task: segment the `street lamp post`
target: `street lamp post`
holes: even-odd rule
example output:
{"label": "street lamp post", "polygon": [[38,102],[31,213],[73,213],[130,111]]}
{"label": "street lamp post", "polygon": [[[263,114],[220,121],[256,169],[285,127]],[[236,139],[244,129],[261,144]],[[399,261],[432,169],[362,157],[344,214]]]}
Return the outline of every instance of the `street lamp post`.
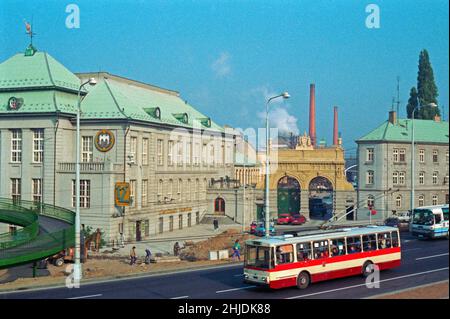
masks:
{"label": "street lamp post", "polygon": [[415,140],[414,123],[415,112],[419,109],[417,107],[413,109],[412,114],[412,140],[411,147],[412,147],[411,154],[411,196],[410,203],[411,215],[412,213],[414,208],[414,204],[415,190],[414,191],[415,185]]}
{"label": "street lamp post", "polygon": [[75,228],[75,262],[73,270],[73,278],[75,282],[79,282],[82,277],[81,265],[80,260],[80,220],[80,124],[81,90],[86,84],[95,85],[97,81],[93,78],[90,78],[89,80],[81,84],[78,91],[77,102],[76,134],[76,186],[75,184],[76,192],[76,205]]}
{"label": "street lamp post", "polygon": [[270,224],[269,220],[270,216],[269,209],[269,173],[270,175],[269,163],[269,114],[268,110],[270,101],[277,98],[282,97],[285,99],[289,98],[290,96],[288,92],[282,92],[284,93],[272,97],[267,100],[266,107],[266,173],[265,204],[265,236],[268,237],[270,236]]}

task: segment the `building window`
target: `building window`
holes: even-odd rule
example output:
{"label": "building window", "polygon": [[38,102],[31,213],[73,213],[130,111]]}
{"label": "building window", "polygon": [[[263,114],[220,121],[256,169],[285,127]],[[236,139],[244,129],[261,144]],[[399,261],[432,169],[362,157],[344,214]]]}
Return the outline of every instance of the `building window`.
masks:
{"label": "building window", "polygon": [[367,200],[367,207],[370,208],[374,207],[374,196],[372,195],[368,195]]}
{"label": "building window", "polygon": [[191,144],[192,143],[188,142],[186,144],[186,158],[185,160],[187,165],[190,165],[191,163]]}
{"label": "building window", "polygon": [[136,164],[137,162],[137,157],[136,159],[137,149],[137,137],[133,136],[131,136],[130,139],[130,153],[131,161],[135,160],[134,161]]}
{"label": "building window", "polygon": [[158,139],[157,142],[157,164],[160,166],[164,165],[163,164],[163,141],[162,139]]}
{"label": "building window", "polygon": [[163,181],[161,178],[158,183],[157,192],[157,201],[160,202],[162,201],[163,185]]}
{"label": "building window", "polygon": [[179,214],[179,219],[178,217],[179,223],[179,229],[183,229],[183,215],[181,214]]}
{"label": "building window", "polygon": [[425,199],[424,195],[420,195],[418,198],[418,203],[419,207],[425,206],[424,205],[425,200],[424,197]]}
{"label": "building window", "polygon": [[401,162],[405,162],[406,160],[405,156],[406,150],[404,149],[400,149],[399,152],[399,161]]}
{"label": "building window", "polygon": [[209,165],[214,165],[215,163],[215,149],[214,144],[211,143],[210,146],[210,150]]}
{"label": "building window", "polygon": [[171,233],[174,229],[174,218],[175,217],[171,216],[169,218],[169,230]]}
{"label": "building window", "polygon": [[374,148],[367,148],[366,151],[366,161],[369,162],[373,162],[374,158]]}
{"label": "building window", "polygon": [[177,153],[177,162],[178,166],[182,166],[183,164],[183,147],[184,145],[181,140],[178,140],[176,145]]}
{"label": "building window", "polygon": [[198,225],[200,222],[200,216],[199,212],[196,212],[196,224]]}
{"label": "building window", "polygon": [[187,226],[190,227],[192,226],[192,214],[190,213],[188,213]]}
{"label": "building window", "polygon": [[395,162],[399,162],[399,150],[395,148],[393,150],[393,161]]}
{"label": "building window", "polygon": [[396,208],[399,209],[402,207],[402,197],[401,195],[397,195],[396,198]]}
{"label": "building window", "polygon": [[148,143],[149,139],[147,138],[143,138],[142,141],[142,165],[148,165]]}
{"label": "building window", "polygon": [[196,179],[195,182],[195,200],[199,200],[200,198],[200,186],[199,179]]}
{"label": "building window", "polygon": [[433,163],[438,163],[438,150],[433,150]]}
{"label": "building window", "polygon": [[446,163],[449,163],[449,150],[447,150],[446,153]]}
{"label": "building window", "polygon": [[420,163],[424,163],[425,161],[425,151],[424,149],[420,149],[419,152],[419,161]]}
{"label": "building window", "polygon": [[171,178],[169,181],[167,196],[167,200],[170,201],[172,200],[173,190],[173,181]]}
{"label": "building window", "polygon": [[225,212],[225,200],[223,198],[219,197],[215,199],[215,203],[214,208],[215,213],[219,213],[224,214]]}
{"label": "building window", "polygon": [[448,172],[444,179],[444,185],[449,185],[449,177]]}
{"label": "building window", "polygon": [[220,161],[221,165],[225,165],[226,161],[225,154],[225,145],[226,144],[222,143],[221,148],[221,156]]}
{"label": "building window", "polygon": [[83,136],[82,139],[82,162],[92,162],[93,160],[93,137],[91,136]]}
{"label": "building window", "polygon": [[228,144],[226,148],[226,155],[227,161],[226,159],[226,164],[229,165],[233,163],[233,155],[232,146]]}
{"label": "building window", "polygon": [[207,185],[207,179],[205,178],[204,177],[202,191],[204,201],[205,199],[206,201]]}
{"label": "building window", "polygon": [[11,130],[11,162],[16,163],[20,163],[22,159],[22,131],[19,129],[13,129],[15,130]]}
{"label": "building window", "polygon": [[33,202],[38,203],[40,203],[42,200],[42,187],[41,189],[42,183],[42,179],[32,179],[32,190]]}
{"label": "building window", "polygon": [[170,140],[168,143],[168,165],[173,165],[174,145],[174,141]]}
{"label": "building window", "polygon": [[207,165],[207,144],[203,144],[202,151],[202,163],[203,165]]}
{"label": "building window", "polygon": [[149,220],[147,219],[148,220],[144,220],[143,223],[144,232],[144,236],[148,237],[149,235]]}
{"label": "building window", "polygon": [[164,229],[164,219],[163,217],[159,217],[159,232],[160,234],[163,233]]}
{"label": "building window", "polygon": [[177,193],[179,201],[182,201],[182,179],[178,179],[177,188]]}
{"label": "building window", "polygon": [[419,172],[419,183],[420,185],[424,185],[425,175],[425,173],[423,172]]}
{"label": "building window", "polygon": [[141,195],[142,205],[143,207],[148,205],[148,199],[147,195],[148,185],[148,180],[142,180],[142,186]]}
{"label": "building window", "polygon": [[399,172],[399,184],[401,185],[405,185],[405,172]]}
{"label": "building window", "polygon": [[43,146],[44,140],[44,130],[42,129],[38,129],[33,131],[33,162],[36,163],[42,163],[43,159],[43,155],[44,145]]}
{"label": "building window", "polygon": [[192,180],[188,179],[186,185],[187,188],[186,193],[186,199],[187,201],[191,201],[191,194],[193,190],[191,188],[191,181]]}
{"label": "building window", "polygon": [[[80,180],[80,208],[89,208],[90,206],[90,188],[91,190],[90,184],[90,180]],[[72,207],[76,207],[76,181],[72,179]]]}
{"label": "building window", "polygon": [[374,181],[374,171],[367,171],[366,176],[366,184],[369,185],[373,185]]}
{"label": "building window", "polygon": [[432,180],[433,185],[437,185],[438,183],[438,173],[436,170],[434,173],[433,171]]}
{"label": "building window", "polygon": [[136,180],[130,180],[130,207],[134,207],[136,206],[135,202],[136,194]]}
{"label": "building window", "polygon": [[14,203],[19,202],[20,202],[21,198],[21,179],[19,178],[12,178],[11,181],[11,196]]}
{"label": "building window", "polygon": [[394,185],[397,185],[398,184],[398,180],[399,174],[398,172],[393,172],[393,180],[392,180]]}
{"label": "building window", "polygon": [[200,149],[200,143],[195,143],[194,145],[193,158],[193,162],[195,166],[199,166],[200,162],[200,154],[201,156]]}
{"label": "building window", "polygon": [[438,195],[433,195],[432,198],[432,205],[438,205]]}

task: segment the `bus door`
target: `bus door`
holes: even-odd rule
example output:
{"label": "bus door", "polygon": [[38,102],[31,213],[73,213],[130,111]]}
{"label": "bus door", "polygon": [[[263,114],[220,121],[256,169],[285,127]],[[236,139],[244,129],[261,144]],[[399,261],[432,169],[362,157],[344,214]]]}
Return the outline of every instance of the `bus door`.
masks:
{"label": "bus door", "polygon": [[327,264],[329,256],[329,241],[327,240],[321,240],[317,241],[313,241],[313,252],[314,260],[320,260],[321,262],[321,270],[317,277],[317,280],[324,280],[328,279],[329,274],[328,273],[328,268],[329,268]]}

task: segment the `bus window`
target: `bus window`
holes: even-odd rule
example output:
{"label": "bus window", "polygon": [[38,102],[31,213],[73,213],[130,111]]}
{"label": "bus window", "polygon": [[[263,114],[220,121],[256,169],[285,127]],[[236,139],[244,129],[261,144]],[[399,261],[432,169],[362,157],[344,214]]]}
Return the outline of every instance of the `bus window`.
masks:
{"label": "bus window", "polygon": [[284,245],[280,246],[277,246],[276,249],[276,256],[277,264],[283,264],[290,263],[294,261],[293,254],[293,245]]}
{"label": "bus window", "polygon": [[442,207],[443,216],[445,221],[448,221],[449,219],[449,209],[448,207],[444,207],[443,209]]}
{"label": "bus window", "polygon": [[272,256],[273,252],[269,247],[246,245],[246,249],[245,264],[247,266],[251,266],[260,268],[265,269],[269,269],[274,267],[274,264]]}
{"label": "bus window", "polygon": [[314,256],[315,259],[320,259],[329,257],[329,244],[328,240],[322,240],[324,241],[319,241],[313,242]]}
{"label": "bus window", "polygon": [[357,237],[347,237],[347,250],[348,254],[356,253],[361,252],[361,240],[360,236],[355,236]]}
{"label": "bus window", "polygon": [[340,238],[338,239],[334,239],[332,240],[331,251],[331,256],[333,257],[343,255],[345,255],[345,238]]}
{"label": "bus window", "polygon": [[434,215],[435,219],[435,224],[440,224],[441,222],[441,216],[440,214],[436,214]]}
{"label": "bus window", "polygon": [[431,226],[429,225],[433,225],[434,220],[432,211],[427,209],[415,209],[413,213],[413,224]]}
{"label": "bus window", "polygon": [[300,261],[304,261],[311,260],[312,258],[311,245],[308,241],[307,243],[301,243],[297,244],[297,260]]}
{"label": "bus window", "polygon": [[379,234],[378,235],[378,249],[392,248],[391,247],[391,238],[390,233],[381,233]]}
{"label": "bus window", "polygon": [[393,231],[391,234],[392,242],[392,247],[399,247],[399,235],[397,231]]}
{"label": "bus window", "polygon": [[365,235],[362,237],[363,241],[363,250],[366,251],[370,251],[375,250],[377,249],[376,242],[376,236],[375,234],[371,234],[369,235]]}

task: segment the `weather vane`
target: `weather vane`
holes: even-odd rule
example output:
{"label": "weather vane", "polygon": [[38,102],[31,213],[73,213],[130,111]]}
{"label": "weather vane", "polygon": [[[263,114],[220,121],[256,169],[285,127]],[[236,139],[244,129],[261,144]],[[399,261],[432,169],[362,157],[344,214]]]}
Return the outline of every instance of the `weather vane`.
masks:
{"label": "weather vane", "polygon": [[33,33],[32,28],[32,24],[28,23],[24,18],[24,21],[26,29],[26,34],[29,34],[30,38],[30,44],[32,47],[33,43],[33,35],[35,35],[35,33]]}

